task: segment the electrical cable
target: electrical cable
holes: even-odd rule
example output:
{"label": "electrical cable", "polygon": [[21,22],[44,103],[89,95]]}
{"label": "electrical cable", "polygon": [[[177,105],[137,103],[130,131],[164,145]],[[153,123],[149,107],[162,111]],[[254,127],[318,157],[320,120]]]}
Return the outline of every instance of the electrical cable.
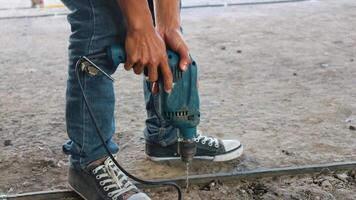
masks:
{"label": "electrical cable", "polygon": [[[133,175],[128,172],[119,164],[110,151],[106,143],[102,133],[98,125],[98,123],[90,106],[84,91],[84,89],[80,79],[80,66],[82,59],[83,61],[83,56],[76,62],[75,69],[77,79],[83,99],[86,106],[88,110],[88,112],[94,124],[97,133],[108,155],[112,160],[117,167],[126,175],[133,180],[140,183],[147,185],[155,185],[170,186],[174,187],[177,191],[179,200],[183,200],[182,196],[182,192],[181,189],[176,183],[167,181],[149,181],[141,179]],[[89,59],[85,59],[86,61]]]}

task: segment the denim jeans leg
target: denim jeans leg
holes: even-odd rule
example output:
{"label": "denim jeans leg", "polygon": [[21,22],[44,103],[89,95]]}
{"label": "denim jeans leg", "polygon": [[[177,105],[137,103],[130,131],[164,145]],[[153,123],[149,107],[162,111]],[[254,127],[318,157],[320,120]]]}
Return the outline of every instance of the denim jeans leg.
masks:
{"label": "denim jeans leg", "polygon": [[178,137],[178,129],[173,127],[165,121],[158,116],[156,111],[155,108],[155,100],[158,96],[151,93],[151,83],[145,79],[143,82],[144,94],[147,112],[146,127],[144,130],[144,134],[146,142],[152,144],[159,144],[163,146],[166,146],[172,144],[177,141]]}
{"label": "denim jeans leg", "polygon": [[[63,151],[70,156],[70,160],[72,165],[77,168],[83,168],[89,163],[93,161],[106,156],[106,151],[98,136],[92,120],[84,103],[80,91],[75,71],[75,64],[80,56],[90,54],[102,50],[106,47],[113,44],[122,43],[126,31],[119,8],[114,0],[63,0],[63,3],[72,11],[68,16],[68,20],[71,26],[71,32],[69,50],[69,61],[66,100],[66,118],[67,132],[70,140],[63,145]],[[107,145],[112,153],[118,153],[118,146],[112,139],[115,129],[114,111],[115,101],[113,82],[102,75],[92,77],[81,73],[80,78],[90,105],[98,122],[99,127],[102,132]],[[111,74],[115,72],[116,67],[111,65],[106,59],[100,59],[95,62],[104,69],[107,73]]]}
{"label": "denim jeans leg", "polygon": [[[147,116],[146,123],[145,121],[146,126],[144,130],[144,134],[146,142],[152,144],[159,144],[163,146],[166,146],[172,144],[177,141],[178,137],[178,129],[173,127],[160,119],[155,110],[154,102],[156,97],[151,92],[151,85],[149,81],[145,80],[143,80],[143,85],[145,101],[146,106]],[[152,0],[148,0],[151,1],[149,5],[153,5],[153,4]],[[151,6],[151,13],[153,9]],[[180,8],[181,6],[181,1],[180,3]]]}

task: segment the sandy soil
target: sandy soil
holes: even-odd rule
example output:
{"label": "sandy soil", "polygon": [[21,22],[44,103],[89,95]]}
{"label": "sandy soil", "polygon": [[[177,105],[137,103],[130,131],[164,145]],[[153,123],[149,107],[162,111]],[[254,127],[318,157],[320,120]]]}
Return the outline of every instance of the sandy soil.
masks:
{"label": "sandy soil", "polygon": [[[356,3],[352,0],[325,0],[299,3],[186,10],[182,12],[186,37],[200,69],[200,77],[202,122],[200,127],[204,132],[224,138],[239,138],[245,146],[244,156],[239,160],[223,163],[193,162],[192,174],[237,170],[245,170],[267,167],[290,166],[352,160],[356,160],[356,132],[344,121],[356,115],[356,68],[355,64],[356,50]],[[64,119],[64,100],[66,73],[66,52],[69,27],[64,17],[0,21],[0,68],[1,72],[0,99],[0,193],[11,193],[66,188],[66,178],[67,158],[61,153],[61,145],[66,139]],[[145,159],[142,131],[145,117],[141,84],[141,78],[119,69],[115,75],[117,92],[117,136],[121,146],[120,161],[132,172],[146,178],[164,178],[184,175],[184,167],[180,162],[154,163]],[[356,194],[354,176],[350,171],[347,180],[340,183],[331,175],[322,178],[329,180],[332,189],[327,189],[310,177],[286,177],[279,179],[268,179],[224,185],[209,191],[195,189],[187,196],[191,199],[234,199],[238,198],[253,199],[316,199],[343,199],[343,195],[354,200]],[[266,188],[266,192],[257,197],[251,188]],[[173,194],[162,191],[168,199]],[[162,193],[155,193],[155,198]]]}
{"label": "sandy soil", "polygon": [[[206,185],[196,186],[190,189],[189,193],[183,193],[186,200],[223,200],[252,200],[305,200],[354,200],[356,196],[355,192],[356,188],[355,170],[350,172],[325,175],[303,176],[291,177],[267,178],[256,180],[244,181],[226,184],[219,182],[212,182]],[[174,199],[173,191],[169,190],[154,191],[146,190],[151,194],[154,199]]]}

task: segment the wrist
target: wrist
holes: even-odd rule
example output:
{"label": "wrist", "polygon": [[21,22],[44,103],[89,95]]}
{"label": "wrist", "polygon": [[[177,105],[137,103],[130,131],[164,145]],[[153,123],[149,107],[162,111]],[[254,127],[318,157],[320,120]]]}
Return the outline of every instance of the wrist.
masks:
{"label": "wrist", "polygon": [[181,29],[179,25],[178,27],[157,27],[156,29],[159,34],[160,34],[162,38],[165,38],[166,35],[172,35],[174,33],[181,33]]}
{"label": "wrist", "polygon": [[127,26],[127,32],[130,33],[146,32],[150,32],[155,30],[154,25],[152,24],[136,23],[138,24],[131,24]]}
{"label": "wrist", "polygon": [[154,30],[154,26],[153,21],[151,17],[152,16],[148,14],[147,16],[143,15],[139,18],[134,18],[130,20],[127,20],[127,31],[130,32],[136,32],[147,31]]}
{"label": "wrist", "polygon": [[179,17],[171,17],[173,18],[162,20],[164,19],[158,19],[156,20],[156,24],[157,30],[180,30],[181,24]]}

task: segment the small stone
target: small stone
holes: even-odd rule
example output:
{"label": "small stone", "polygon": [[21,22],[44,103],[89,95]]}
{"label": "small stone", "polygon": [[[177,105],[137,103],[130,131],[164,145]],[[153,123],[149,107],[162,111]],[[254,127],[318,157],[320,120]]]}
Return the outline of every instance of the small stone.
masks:
{"label": "small stone", "polygon": [[295,72],[294,71],[293,76],[297,76],[299,75]]}
{"label": "small stone", "polygon": [[337,40],[339,41],[333,41],[334,44],[343,44],[343,41]]}
{"label": "small stone", "polygon": [[22,183],[22,186],[24,187],[28,187],[32,184],[26,181]]}
{"label": "small stone", "polygon": [[241,52],[242,54],[242,50],[237,50],[236,53],[240,54]]}
{"label": "small stone", "polygon": [[321,62],[320,67],[325,68],[329,67],[329,64],[323,63],[322,64]]}
{"label": "small stone", "polygon": [[351,116],[344,121],[346,122],[348,129],[349,127],[349,130],[355,131],[356,129],[356,116]]}
{"label": "small stone", "polygon": [[14,188],[12,187],[10,187],[7,192],[8,193],[12,193],[14,190]]}
{"label": "small stone", "polygon": [[307,178],[305,182],[307,183],[305,184],[310,184],[308,185],[313,184],[313,179],[311,178]]}
{"label": "small stone", "polygon": [[11,146],[12,145],[12,141],[10,140],[5,140],[4,143],[5,146]]}
{"label": "small stone", "polygon": [[195,190],[199,190],[199,186],[195,185],[194,185],[190,187],[192,188],[190,189]]}
{"label": "small stone", "polygon": [[68,162],[58,161],[57,166],[60,167],[64,166],[68,166]]}
{"label": "small stone", "polygon": [[215,182],[213,181],[209,184],[210,188],[216,187],[215,186]]}
{"label": "small stone", "polygon": [[350,178],[356,179],[356,171],[352,170],[350,172],[349,170],[348,176],[352,177]]}
{"label": "small stone", "polygon": [[216,185],[218,185],[214,182],[216,181],[211,181],[210,183],[202,187],[201,190],[210,191],[216,189]]}
{"label": "small stone", "polygon": [[355,59],[350,59],[350,62],[353,62],[354,60]]}
{"label": "small stone", "polygon": [[289,156],[293,155],[293,153],[286,150],[282,150],[281,152],[286,155]]}
{"label": "small stone", "polygon": [[55,160],[51,158],[47,158],[43,160],[40,162],[40,163],[42,167],[57,167],[58,165],[57,166],[56,160]]}
{"label": "small stone", "polygon": [[348,175],[345,173],[341,173],[343,174],[336,174],[335,177],[340,180],[344,182],[345,182],[349,181],[346,179],[348,179]]}
{"label": "small stone", "polygon": [[226,50],[226,46],[223,46],[219,49],[223,50]]}
{"label": "small stone", "polygon": [[28,69],[28,72],[33,73],[37,71],[36,69]]}
{"label": "small stone", "polygon": [[328,189],[332,188],[332,184],[327,180],[326,180],[322,182],[321,187],[324,189]]}
{"label": "small stone", "polygon": [[226,196],[228,193],[228,191],[224,189],[220,189],[220,192]]}

